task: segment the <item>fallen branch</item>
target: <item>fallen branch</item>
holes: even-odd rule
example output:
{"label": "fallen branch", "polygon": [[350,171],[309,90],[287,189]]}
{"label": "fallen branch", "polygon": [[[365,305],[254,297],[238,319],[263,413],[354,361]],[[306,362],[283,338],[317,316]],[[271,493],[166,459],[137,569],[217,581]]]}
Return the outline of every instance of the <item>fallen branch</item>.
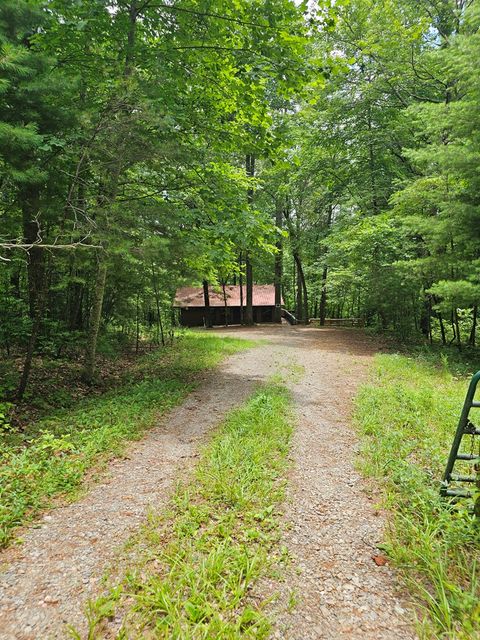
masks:
{"label": "fallen branch", "polygon": [[[30,251],[34,248],[43,249],[57,249],[64,250],[75,249],[79,247],[82,247],[90,249],[103,249],[102,245],[95,245],[83,242],[84,241],[80,241],[67,244],[56,244],[58,243],[49,244],[38,242],[30,243],[8,242],[0,242],[0,250],[6,250],[19,249],[28,253]],[[10,259],[0,255],[0,261],[6,262],[10,262]]]}

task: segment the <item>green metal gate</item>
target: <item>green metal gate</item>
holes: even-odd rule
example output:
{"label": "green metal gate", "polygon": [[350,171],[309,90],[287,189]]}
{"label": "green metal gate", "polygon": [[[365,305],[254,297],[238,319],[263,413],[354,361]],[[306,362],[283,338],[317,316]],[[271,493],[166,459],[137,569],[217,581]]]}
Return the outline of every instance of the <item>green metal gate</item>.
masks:
{"label": "green metal gate", "polygon": [[[480,485],[480,430],[470,419],[470,411],[476,408],[480,410],[480,402],[474,399],[477,387],[480,380],[480,370],[471,379],[447,463],[441,487],[441,495],[445,497],[460,498],[473,498],[478,492]],[[480,503],[477,498],[476,511],[480,508]]]}

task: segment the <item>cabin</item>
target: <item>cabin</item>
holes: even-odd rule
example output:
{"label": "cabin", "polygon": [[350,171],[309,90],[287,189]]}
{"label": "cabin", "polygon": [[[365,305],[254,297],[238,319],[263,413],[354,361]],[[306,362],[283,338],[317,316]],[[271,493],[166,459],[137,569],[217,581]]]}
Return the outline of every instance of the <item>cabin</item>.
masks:
{"label": "cabin", "polygon": [[[241,324],[241,296],[243,299],[243,306],[245,311],[246,299],[246,287],[242,286],[242,296],[239,285],[225,285],[225,294],[222,287],[209,287],[209,298],[210,312],[213,325]],[[177,290],[173,307],[179,310],[181,325],[187,327],[206,326],[206,312],[203,287],[183,287]],[[274,323],[275,299],[275,290],[274,285],[253,285],[253,319],[255,323]]]}

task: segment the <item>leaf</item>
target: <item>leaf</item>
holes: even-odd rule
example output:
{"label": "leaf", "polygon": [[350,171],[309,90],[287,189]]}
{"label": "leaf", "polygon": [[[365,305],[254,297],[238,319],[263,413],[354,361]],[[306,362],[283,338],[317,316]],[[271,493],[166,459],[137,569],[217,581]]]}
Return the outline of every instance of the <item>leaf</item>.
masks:
{"label": "leaf", "polygon": [[184,604],[184,608],[188,616],[192,621],[197,622],[202,619],[203,615],[202,609],[193,603],[188,601]]}

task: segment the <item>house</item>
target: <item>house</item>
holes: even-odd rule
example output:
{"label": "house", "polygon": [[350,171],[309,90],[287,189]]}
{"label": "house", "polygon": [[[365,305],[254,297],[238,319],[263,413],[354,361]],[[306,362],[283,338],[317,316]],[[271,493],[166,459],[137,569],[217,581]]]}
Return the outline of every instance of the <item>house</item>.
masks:
{"label": "house", "polygon": [[[213,288],[209,286],[209,299],[211,319],[214,325],[241,324],[241,308],[240,304],[241,294],[239,285],[225,285],[225,294],[222,287]],[[203,287],[183,287],[177,290],[173,307],[180,310],[180,321],[181,325],[190,327],[206,325],[206,312]],[[275,300],[275,290],[274,285],[253,285],[253,318],[256,323],[274,322]],[[244,310],[246,303],[246,287],[242,288]],[[225,310],[228,314],[225,320]]]}

